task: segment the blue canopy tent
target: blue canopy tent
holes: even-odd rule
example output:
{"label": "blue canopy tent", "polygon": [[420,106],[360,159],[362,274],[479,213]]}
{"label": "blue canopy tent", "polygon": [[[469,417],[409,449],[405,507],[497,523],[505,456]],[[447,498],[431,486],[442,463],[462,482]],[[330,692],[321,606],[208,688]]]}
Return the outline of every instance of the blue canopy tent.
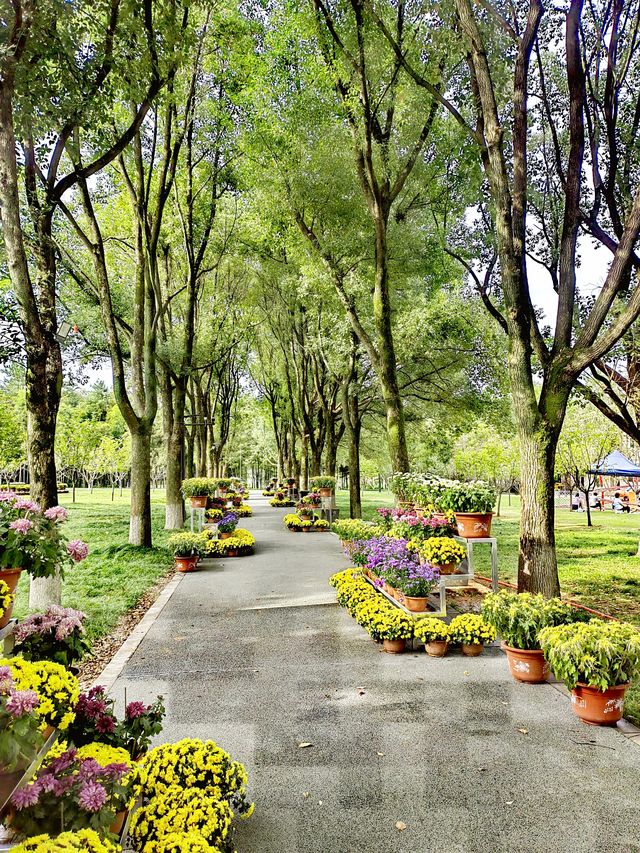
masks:
{"label": "blue canopy tent", "polygon": [[640,477],[640,467],[636,465],[619,451],[615,450],[606,456],[601,462],[590,469],[588,473],[595,473],[604,476],[608,476],[632,478]]}

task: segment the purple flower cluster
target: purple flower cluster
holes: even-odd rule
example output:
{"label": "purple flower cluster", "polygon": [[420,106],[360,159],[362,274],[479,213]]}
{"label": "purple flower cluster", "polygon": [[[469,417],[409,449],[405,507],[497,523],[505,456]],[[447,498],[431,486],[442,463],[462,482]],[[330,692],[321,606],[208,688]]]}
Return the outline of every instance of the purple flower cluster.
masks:
{"label": "purple flower cluster", "polygon": [[80,562],[88,556],[88,546],[80,540],[73,540],[68,543],[67,548],[69,554],[74,562]]}
{"label": "purple flower cluster", "polygon": [[364,543],[367,555],[366,567],[378,574],[389,572],[394,573],[405,573],[412,567],[418,564],[417,555],[407,550],[407,540],[384,537],[372,537]]}
{"label": "purple flower cluster", "polygon": [[437,584],[440,576],[438,571],[435,567],[426,564],[424,565],[418,564],[411,568],[407,573],[406,577],[401,581],[400,588],[406,595],[414,597],[424,597],[430,594]]}
{"label": "purple flower cluster", "polygon": [[74,805],[87,812],[94,813],[99,812],[107,802],[109,783],[119,783],[129,771],[128,764],[112,763],[102,768],[94,759],[77,759],[77,749],[70,749],[48,763],[38,774],[35,780],[24,788],[15,792],[11,801],[17,812],[36,806],[46,809],[56,809],[59,805],[55,802],[63,799],[65,811],[72,810]]}
{"label": "purple flower cluster", "polygon": [[218,530],[221,532],[232,532],[236,527],[238,520],[238,515],[233,512],[226,512],[223,516],[218,522]]}
{"label": "purple flower cluster", "polygon": [[71,608],[65,608],[58,605],[53,605],[43,614],[35,614],[27,617],[16,627],[14,635],[17,642],[22,643],[29,637],[36,635],[41,636],[48,633],[55,634],[56,640],[63,640],[77,630],[80,634],[84,633],[84,621],[87,615],[82,612]]}
{"label": "purple flower cluster", "polygon": [[40,700],[36,692],[32,690],[17,690],[14,686],[14,682],[11,670],[7,665],[0,667],[0,700],[3,704],[3,710],[11,717],[15,719],[19,718],[27,714],[31,714],[40,704]]}
{"label": "purple flower cluster", "polygon": [[133,720],[145,715],[150,709],[143,703],[139,701],[135,701],[127,704],[125,711],[125,719],[129,720]]}
{"label": "purple flower cluster", "polygon": [[63,522],[68,519],[68,513],[66,509],[62,506],[56,506],[48,509],[44,512],[45,518],[55,521]]}
{"label": "purple flower cluster", "polygon": [[33,526],[32,521],[26,518],[20,518],[16,519],[9,524],[9,529],[15,530],[22,534],[26,534]]}
{"label": "purple flower cluster", "polygon": [[19,510],[30,512],[39,513],[41,510],[40,506],[35,502],[27,498],[18,498],[15,502],[14,507]]}

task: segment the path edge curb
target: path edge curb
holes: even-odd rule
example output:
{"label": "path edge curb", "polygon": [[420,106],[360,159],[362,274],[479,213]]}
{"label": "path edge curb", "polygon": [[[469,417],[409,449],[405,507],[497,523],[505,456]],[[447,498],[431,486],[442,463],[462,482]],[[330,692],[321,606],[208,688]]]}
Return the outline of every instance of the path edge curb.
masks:
{"label": "path edge curb", "polygon": [[93,686],[103,686],[108,693],[123,671],[128,662],[135,652],[170,599],[185,575],[177,573],[163,589],[157,598],[131,633],[122,644],[101,672],[93,682]]}

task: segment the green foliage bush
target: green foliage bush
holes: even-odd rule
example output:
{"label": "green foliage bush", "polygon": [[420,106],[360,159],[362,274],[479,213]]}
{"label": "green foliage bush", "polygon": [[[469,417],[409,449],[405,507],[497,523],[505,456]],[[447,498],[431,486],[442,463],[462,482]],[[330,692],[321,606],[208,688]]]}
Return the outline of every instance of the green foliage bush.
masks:
{"label": "green foliage bush", "polygon": [[498,593],[490,593],[485,596],[482,608],[482,614],[486,621],[492,625],[507,645],[517,649],[532,650],[540,648],[539,633],[543,628],[556,626],[585,620],[584,612],[557,598],[547,599],[541,595],[534,595],[503,590]]}

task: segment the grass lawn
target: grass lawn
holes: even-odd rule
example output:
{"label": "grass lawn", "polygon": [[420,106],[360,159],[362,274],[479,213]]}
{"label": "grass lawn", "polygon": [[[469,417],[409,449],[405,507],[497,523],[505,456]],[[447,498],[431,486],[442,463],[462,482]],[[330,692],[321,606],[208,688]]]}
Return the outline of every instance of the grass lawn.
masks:
{"label": "grass lawn", "polygon": [[[588,529],[586,515],[562,509],[557,511],[556,518],[557,549],[560,580],[563,594],[589,607],[640,626],[640,558],[635,557],[640,539],[640,513],[617,515],[610,511],[593,513],[593,527]],[[510,507],[505,496],[501,509],[501,518],[494,518],[492,531],[498,540],[499,573],[501,579],[515,583],[517,576],[519,512],[519,498],[512,496]],[[363,492],[363,517],[373,519],[376,506],[393,506],[393,498],[391,492]],[[640,683],[629,692],[625,708],[626,715],[640,725]],[[477,573],[490,576],[490,549],[477,547],[475,551]],[[337,501],[342,517],[349,517],[348,492],[337,492]]]}
{"label": "grass lawn", "polygon": [[[86,560],[67,570],[63,586],[63,604],[83,611],[88,614],[87,629],[89,637],[93,639],[108,633],[115,625],[122,614],[136,604],[140,598],[172,566],[172,558],[163,546],[169,534],[164,529],[164,490],[152,491],[153,534],[155,547],[149,550],[128,545],[129,505],[129,494],[126,489],[120,498],[117,493],[112,504],[110,489],[94,489],[93,495],[83,488],[76,491],[76,503],[72,504],[71,493],[60,495],[60,503],[69,510],[70,517],[64,528],[68,539],[80,538],[89,545],[89,555]],[[28,610],[28,576],[24,572],[18,590],[15,614],[22,617]]]}

